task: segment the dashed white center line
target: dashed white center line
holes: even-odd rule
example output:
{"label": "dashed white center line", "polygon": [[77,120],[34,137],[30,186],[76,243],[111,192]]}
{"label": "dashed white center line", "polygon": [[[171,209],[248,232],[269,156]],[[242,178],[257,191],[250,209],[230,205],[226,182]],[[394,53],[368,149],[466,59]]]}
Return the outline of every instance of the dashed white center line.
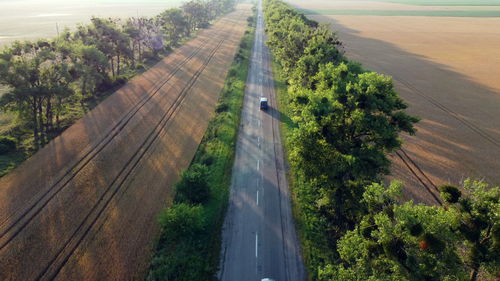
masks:
{"label": "dashed white center line", "polygon": [[259,191],[257,190],[256,199],[256,203],[258,207],[259,204]]}
{"label": "dashed white center line", "polygon": [[257,170],[260,170],[260,160],[257,160]]}
{"label": "dashed white center line", "polygon": [[256,232],[255,247],[255,257],[258,258],[258,235]]}

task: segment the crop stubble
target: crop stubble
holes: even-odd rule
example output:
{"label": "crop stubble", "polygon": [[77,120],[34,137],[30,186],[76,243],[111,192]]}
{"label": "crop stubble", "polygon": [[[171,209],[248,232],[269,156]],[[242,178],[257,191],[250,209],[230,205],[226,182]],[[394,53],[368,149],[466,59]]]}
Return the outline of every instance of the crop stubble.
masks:
{"label": "crop stubble", "polygon": [[0,280],[126,280],[140,279],[147,268],[153,239],[157,231],[156,214],[170,200],[172,193],[171,185],[176,181],[181,170],[188,166],[203,135],[216,103],[226,75],[246,26],[246,19],[250,14],[249,6],[244,5],[215,24],[142,75],[135,78],[13,172],[0,180]]}
{"label": "crop stubble", "polygon": [[[349,58],[362,62],[366,68],[392,76],[394,80],[396,89],[410,106],[408,113],[420,116],[422,120],[417,126],[418,131],[416,136],[403,136],[404,141],[403,150],[391,155],[393,163],[390,179],[402,179],[405,183],[404,195],[408,199],[435,204],[437,196],[436,186],[445,183],[459,184],[466,177],[485,180],[492,184],[500,184],[500,82],[500,70],[498,66],[500,59],[500,18],[468,18],[353,16],[338,16],[310,16],[316,20],[331,24],[333,30],[337,31]],[[303,2],[291,1],[301,8],[308,9],[310,5]],[[336,2],[323,1],[325,10]],[[378,4],[373,2],[372,6],[364,6],[363,9],[372,9]]]}

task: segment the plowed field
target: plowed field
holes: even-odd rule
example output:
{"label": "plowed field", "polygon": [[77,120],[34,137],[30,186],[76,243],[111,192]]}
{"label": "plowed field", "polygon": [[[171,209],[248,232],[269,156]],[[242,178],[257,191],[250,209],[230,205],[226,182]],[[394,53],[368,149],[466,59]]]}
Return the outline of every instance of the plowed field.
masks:
{"label": "plowed field", "polygon": [[[338,33],[348,57],[361,62],[367,68],[393,77],[396,89],[410,106],[408,112],[421,117],[416,136],[404,136],[403,150],[392,155],[393,165],[391,178],[402,179],[406,184],[405,197],[419,202],[436,203],[436,186],[445,183],[458,184],[465,178],[483,179],[492,184],[500,184],[500,67],[500,18],[397,16],[314,15],[309,16],[314,19],[331,25]],[[304,9],[318,9],[323,2],[321,9],[333,10],[339,7],[353,9],[376,10],[388,6],[392,9],[417,9],[409,5],[360,1],[308,1],[293,0],[292,3]],[[468,7],[467,9],[488,9],[491,7]],[[419,6],[418,9],[435,9],[436,7]],[[452,9],[464,9],[460,7],[448,7]]]}
{"label": "plowed field", "polygon": [[143,278],[148,266],[154,239],[158,229],[155,216],[172,199],[172,185],[178,178],[180,171],[187,167],[193,157],[213,112],[226,75],[246,26],[246,19],[251,13],[249,5],[240,5],[236,11],[226,16],[142,75],[135,78],[111,96],[18,168],[0,180],[0,280],[137,280]]}

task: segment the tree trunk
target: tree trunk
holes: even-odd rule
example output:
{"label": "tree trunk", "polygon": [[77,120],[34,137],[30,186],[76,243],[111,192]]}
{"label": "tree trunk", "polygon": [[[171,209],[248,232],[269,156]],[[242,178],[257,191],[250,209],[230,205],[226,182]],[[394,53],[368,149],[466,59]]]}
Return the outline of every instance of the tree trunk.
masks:
{"label": "tree trunk", "polygon": [[115,72],[114,63],[114,59],[115,58],[111,57],[110,62],[112,72],[112,76],[115,77]]}
{"label": "tree trunk", "polygon": [[33,97],[32,107],[33,129],[35,150],[38,150],[39,148],[39,136],[38,127],[37,108],[37,98],[35,97]]}
{"label": "tree trunk", "polygon": [[132,42],[132,63],[131,61],[132,65],[132,68],[135,68],[136,52],[136,47],[135,49],[136,44],[135,40],[130,41]]}
{"label": "tree trunk", "polygon": [[139,60],[142,60],[141,45],[142,44],[141,40],[138,40],[138,48]]}
{"label": "tree trunk", "polygon": [[44,128],[43,113],[43,98],[39,98],[38,103],[38,117],[40,132],[40,144],[43,146],[45,143],[46,136]]}
{"label": "tree trunk", "polygon": [[62,102],[61,98],[58,98],[58,108],[56,112],[56,123],[57,129],[59,132],[60,128],[60,113],[62,106]]}
{"label": "tree trunk", "polygon": [[51,98],[47,98],[47,102],[45,110],[46,111],[45,114],[46,121],[45,125],[46,129],[45,128],[47,135],[48,139],[51,139],[51,132],[53,128],[53,114],[52,107]]}
{"label": "tree trunk", "polygon": [[118,52],[117,59],[117,73],[115,74],[120,75],[120,55]]}

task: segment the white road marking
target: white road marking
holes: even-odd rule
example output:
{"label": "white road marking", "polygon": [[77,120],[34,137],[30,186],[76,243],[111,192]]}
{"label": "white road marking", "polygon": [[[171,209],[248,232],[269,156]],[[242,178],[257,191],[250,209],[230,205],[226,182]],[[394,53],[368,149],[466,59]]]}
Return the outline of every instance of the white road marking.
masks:
{"label": "white road marking", "polygon": [[258,235],[256,232],[255,247],[255,257],[258,258]]}
{"label": "white road marking", "polygon": [[256,201],[257,207],[259,204],[259,192],[257,189]]}
{"label": "white road marking", "polygon": [[260,170],[260,160],[257,160],[257,170]]}

